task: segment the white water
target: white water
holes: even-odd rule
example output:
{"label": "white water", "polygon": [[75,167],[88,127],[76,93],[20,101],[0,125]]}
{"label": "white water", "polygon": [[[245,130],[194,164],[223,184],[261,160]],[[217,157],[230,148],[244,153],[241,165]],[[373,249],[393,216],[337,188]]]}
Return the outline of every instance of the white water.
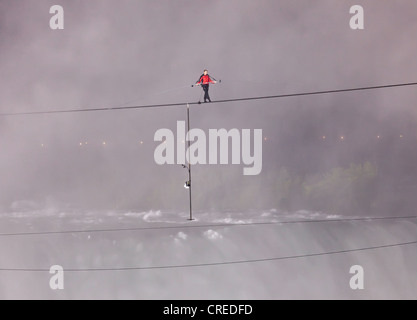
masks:
{"label": "white water", "polygon": [[[52,208],[36,210],[29,204],[18,204],[8,212],[0,213],[0,233],[149,227],[162,226],[184,226],[172,229],[115,232],[25,236],[21,237],[0,236],[0,268],[38,268],[47,269],[56,264],[72,269],[81,268],[144,267],[222,262],[280,257],[392,244],[417,240],[417,222],[412,220],[341,222],[188,228],[188,226],[201,224],[270,222],[294,220],[333,219],[341,217],[303,211],[292,213],[283,213],[276,210],[246,213],[196,213],[197,221],[187,222],[188,213],[173,213],[157,211],[143,212],[85,212],[67,209]],[[286,299],[299,298],[362,299],[367,298],[386,299],[417,299],[417,245],[351,253],[297,259],[234,265],[150,270],[65,273],[65,290],[53,292],[49,287],[50,273],[0,271],[0,299],[64,299],[231,299]],[[365,269],[365,291],[354,291],[349,288],[350,266],[359,264]]]}

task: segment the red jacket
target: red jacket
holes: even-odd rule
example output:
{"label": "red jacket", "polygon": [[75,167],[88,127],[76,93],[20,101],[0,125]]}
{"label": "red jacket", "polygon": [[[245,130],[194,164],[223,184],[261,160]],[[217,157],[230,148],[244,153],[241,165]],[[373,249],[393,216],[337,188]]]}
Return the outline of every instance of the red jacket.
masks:
{"label": "red jacket", "polygon": [[204,75],[204,74],[200,76],[199,81],[195,84],[201,84],[205,85],[206,84],[213,83],[215,82],[211,79],[209,75]]}

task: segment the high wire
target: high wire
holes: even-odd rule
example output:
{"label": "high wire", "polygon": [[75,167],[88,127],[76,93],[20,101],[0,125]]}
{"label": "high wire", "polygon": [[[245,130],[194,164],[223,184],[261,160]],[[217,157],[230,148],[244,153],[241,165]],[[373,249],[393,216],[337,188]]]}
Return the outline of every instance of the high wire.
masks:
{"label": "high wire", "polygon": [[[325,252],[319,253],[312,253],[308,254],[287,256],[257,259],[229,261],[223,262],[193,264],[171,265],[160,266],[138,267],[129,267],[107,268],[81,268],[77,269],[73,268],[64,269],[65,272],[108,272],[112,271],[116,272],[127,271],[155,270],[168,269],[193,268],[202,267],[237,265],[256,263],[267,262],[290,260],[293,260],[305,258],[320,257],[325,256],[358,252],[362,252],[374,250],[416,245],[417,241],[406,242],[384,245],[359,248]],[[36,268],[0,268],[0,272],[48,272],[49,274],[50,269]]]}
{"label": "high wire", "polygon": [[[393,88],[412,86],[416,86],[417,82],[410,82],[408,83],[392,84],[386,85],[362,87],[354,88],[307,92],[262,96],[239,98],[228,99],[213,101],[210,103],[224,103],[244,101],[262,100],[284,98],[305,96],[329,94],[338,93],[371,90]],[[11,113],[0,113],[0,116],[4,117],[8,116],[31,115],[54,114],[69,113],[92,112],[104,111],[127,110],[138,109],[153,108],[172,107],[189,105],[194,105],[201,104],[198,102],[183,102],[179,103],[155,104],[146,105],[126,106],[78,109],[58,110],[40,111],[35,111]]]}
{"label": "high wire", "polygon": [[95,233],[105,233],[126,232],[130,232],[151,230],[184,229],[207,228],[235,227],[256,226],[301,224],[308,223],[308,224],[317,223],[326,223],[349,222],[369,222],[376,221],[399,220],[408,220],[417,219],[417,216],[405,216],[403,217],[375,217],[359,218],[337,219],[313,220],[276,221],[268,222],[238,223],[190,225],[162,226],[149,227],[127,228],[101,229],[79,230],[52,231],[34,232],[6,233],[0,233],[0,237],[14,237],[33,236],[56,235],[74,234]]}

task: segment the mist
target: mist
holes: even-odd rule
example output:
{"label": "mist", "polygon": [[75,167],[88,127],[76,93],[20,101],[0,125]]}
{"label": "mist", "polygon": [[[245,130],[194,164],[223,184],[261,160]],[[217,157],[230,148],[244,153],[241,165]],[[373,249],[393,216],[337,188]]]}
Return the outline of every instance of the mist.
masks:
{"label": "mist", "polygon": [[[412,40],[417,31],[415,1],[361,0],[365,12],[365,30],[351,31],[349,8],[357,2],[324,0],[260,1],[239,0],[223,1],[81,1],[0,1],[0,114],[40,111],[99,108],[172,103],[185,103],[174,107],[35,115],[0,116],[0,229],[0,233],[45,230],[65,230],[128,226],[185,224],[189,206],[188,191],[182,188],[189,175],[180,165],[157,165],[154,159],[154,134],[158,129],[167,128],[175,132],[177,121],[186,121],[186,104],[201,100],[201,88],[192,87],[204,69],[221,82],[210,86],[211,104],[191,105],[190,127],[204,129],[263,129],[263,167],[259,176],[243,176],[243,165],[196,165],[192,167],[193,207],[197,222],[243,222],[341,217],[373,217],[414,215],[417,202],[417,113],[415,107],[417,95],[414,87],[406,87],[301,97],[220,103],[216,100],[415,82],[417,44]],[[384,265],[384,252],[326,258],[307,265],[294,261],[261,265],[228,266],[226,273],[214,268],[194,270],[188,279],[180,269],[109,277],[109,282],[100,285],[100,274],[70,274],[69,289],[61,295],[49,291],[47,284],[48,274],[38,277],[25,273],[26,286],[15,286],[17,275],[10,277],[0,271],[0,298],[243,298],[416,298],[415,283],[399,280],[383,281],[394,273],[415,276],[415,247],[397,249],[391,265]],[[2,256],[0,268],[24,266],[49,266],[56,261],[71,267],[100,267],[112,265],[157,265],[254,258],[255,253],[261,257],[414,240],[415,221],[380,223],[279,227],[206,230],[109,234],[87,238],[76,235],[53,238],[0,238]],[[348,268],[358,259],[373,272],[370,291],[357,295],[344,283],[349,280]],[[65,30],[51,30],[49,7],[61,4],[65,11]],[[145,283],[146,292],[134,287],[130,282]],[[325,285],[320,288],[317,278],[326,273]],[[181,283],[185,291],[178,295],[175,288]],[[235,296],[229,289],[238,286]],[[218,231],[221,237],[211,238]]]}

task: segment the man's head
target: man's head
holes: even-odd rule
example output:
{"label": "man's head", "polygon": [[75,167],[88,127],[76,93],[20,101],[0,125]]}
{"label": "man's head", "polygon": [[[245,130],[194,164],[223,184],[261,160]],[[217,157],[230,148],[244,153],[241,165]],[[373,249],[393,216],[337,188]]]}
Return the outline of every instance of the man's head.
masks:
{"label": "man's head", "polygon": [[206,68],[203,73],[205,74],[203,75],[207,75],[208,74],[208,70]]}

